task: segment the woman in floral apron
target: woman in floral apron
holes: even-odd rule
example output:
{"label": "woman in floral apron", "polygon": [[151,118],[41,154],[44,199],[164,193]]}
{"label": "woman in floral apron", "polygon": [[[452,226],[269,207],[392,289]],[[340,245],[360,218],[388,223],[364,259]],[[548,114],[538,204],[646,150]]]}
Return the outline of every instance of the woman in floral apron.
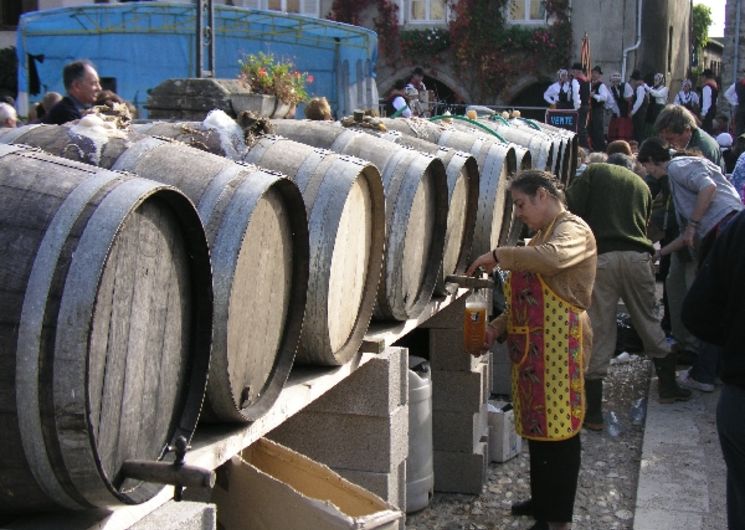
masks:
{"label": "woman in floral apron", "polygon": [[592,231],[584,221],[566,210],[560,183],[549,172],[530,170],[521,173],[511,182],[510,190],[517,217],[535,233],[527,246],[498,248],[477,258],[469,269],[469,274],[481,267],[489,271],[498,266],[510,273],[505,283],[506,312],[490,323],[487,329],[485,349],[496,339],[506,338],[512,365],[512,389],[516,429],[529,442],[531,499],[513,505],[512,514],[533,516],[536,520],[533,530],[550,529],[562,530],[570,528],[580,463],[580,432],[585,412],[584,383],[585,357],[591,350],[591,327],[585,310],[589,306],[595,275],[597,252]]}

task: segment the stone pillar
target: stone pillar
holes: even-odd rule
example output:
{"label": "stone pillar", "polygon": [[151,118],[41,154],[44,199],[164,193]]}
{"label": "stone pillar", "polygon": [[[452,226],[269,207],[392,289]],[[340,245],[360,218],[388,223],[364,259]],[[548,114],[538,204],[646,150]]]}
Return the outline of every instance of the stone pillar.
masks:
{"label": "stone pillar", "polygon": [[[740,78],[745,76],[745,0],[727,0],[725,12],[724,51],[724,55],[722,61],[722,91],[726,90],[736,78]],[[728,109],[729,105],[725,98],[721,97],[719,103],[723,110]],[[739,9],[740,14],[739,35],[737,33],[737,13]]]}

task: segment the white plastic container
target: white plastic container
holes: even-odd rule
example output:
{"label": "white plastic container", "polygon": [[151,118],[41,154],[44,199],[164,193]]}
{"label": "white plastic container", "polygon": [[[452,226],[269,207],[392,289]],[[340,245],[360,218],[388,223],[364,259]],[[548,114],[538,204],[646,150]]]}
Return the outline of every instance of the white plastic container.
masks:
{"label": "white plastic container", "polygon": [[434,492],[433,451],[432,430],[432,393],[431,374],[428,361],[422,357],[410,356],[408,377],[409,385],[409,450],[406,466],[407,487],[406,494],[406,512],[411,513],[422,509],[429,505]]}

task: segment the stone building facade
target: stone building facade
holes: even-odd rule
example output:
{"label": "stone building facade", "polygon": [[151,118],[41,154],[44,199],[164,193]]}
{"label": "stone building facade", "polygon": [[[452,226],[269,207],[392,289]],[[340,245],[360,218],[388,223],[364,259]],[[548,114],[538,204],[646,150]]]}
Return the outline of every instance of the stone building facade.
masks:
{"label": "stone building facade", "polygon": [[[429,86],[439,88],[439,97],[451,103],[462,102],[511,106],[544,104],[541,96],[546,86],[552,81],[559,66],[567,67],[580,59],[580,42],[586,33],[589,39],[592,65],[601,65],[607,80],[614,70],[628,75],[637,68],[650,77],[657,72],[664,73],[672,95],[676,92],[689,67],[689,34],[691,5],[689,0],[497,0],[497,5],[503,5],[504,32],[508,39],[514,34],[517,44],[506,52],[504,61],[498,66],[504,69],[504,76],[496,76],[501,86],[483,82],[484,78],[494,80],[495,76],[483,76],[479,69],[491,67],[481,64],[463,64],[452,51],[453,47],[431,48],[432,40],[443,39],[443,47],[447,42],[451,22],[455,16],[453,3],[445,0],[357,0],[346,4],[360,6],[359,23],[378,30],[381,49],[377,71],[378,89],[382,95],[399,79],[408,78],[413,67],[422,66]],[[329,17],[335,0],[213,0],[217,4],[279,10],[317,17]],[[550,5],[564,6],[569,29],[547,41],[545,51],[535,42],[554,21],[545,9]],[[21,0],[22,11],[91,4],[90,0]],[[395,8],[397,35],[381,33],[376,24],[386,6]],[[394,38],[411,43],[406,53],[385,53]],[[550,46],[566,47],[561,61],[556,53],[548,60]],[[745,11],[745,0],[728,0],[728,11],[733,11],[736,3]],[[95,3],[116,3],[122,0],[95,0]],[[188,4],[196,0],[179,0]]]}
{"label": "stone building facade", "polygon": [[[723,50],[721,79],[723,87],[728,87],[736,80],[745,76],[745,0],[726,0],[725,17],[725,25],[723,41]],[[728,104],[722,97],[719,102],[723,107]]]}

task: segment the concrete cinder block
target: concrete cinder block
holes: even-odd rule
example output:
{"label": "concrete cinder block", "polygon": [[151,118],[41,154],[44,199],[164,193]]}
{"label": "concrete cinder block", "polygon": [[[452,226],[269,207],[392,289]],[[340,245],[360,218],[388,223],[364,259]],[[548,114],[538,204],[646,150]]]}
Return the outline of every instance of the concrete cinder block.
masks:
{"label": "concrete cinder block", "polygon": [[486,379],[487,389],[486,393],[487,397],[491,396],[492,392],[493,382],[493,372],[494,364],[492,360],[492,352],[488,352],[480,358],[482,363],[486,364]]}
{"label": "concrete cinder block", "polygon": [[216,506],[212,504],[184,501],[180,502],[169,501],[152,512],[147,516],[131,526],[129,530],[216,530]]}
{"label": "concrete cinder block", "polygon": [[374,493],[405,512],[406,506],[406,464],[404,460],[390,472],[386,473],[371,472],[338,468],[334,468],[333,470],[348,480],[357,484]]}
{"label": "concrete cinder block", "polygon": [[499,395],[510,396],[512,383],[511,378],[511,371],[512,365],[508,355],[506,343],[495,343],[492,347],[491,354],[492,370],[491,381],[491,393]]}
{"label": "concrete cinder block", "polygon": [[472,454],[455,452],[435,451],[433,456],[435,480],[435,490],[439,492],[461,493],[477,495],[481,493],[482,487],[486,479],[489,459],[488,452],[488,443],[480,442]]}
{"label": "concrete cinder block", "polygon": [[304,411],[290,418],[267,436],[272,439],[313,459],[334,468],[388,473],[405,459],[408,453],[408,405],[404,405],[395,410],[389,417],[314,412]]}
{"label": "concrete cinder block", "polygon": [[465,294],[427,320],[420,324],[420,328],[442,328],[447,329],[462,328],[463,324],[463,318],[465,310],[465,303],[467,296]]}
{"label": "concrete cinder block", "polygon": [[388,416],[395,410],[408,402],[408,351],[404,348],[392,347],[369,361],[336,386],[308,406],[305,410],[311,412],[349,414],[373,416]]}
{"label": "concrete cinder block", "polygon": [[433,411],[470,412],[478,412],[487,399],[485,377],[486,379],[487,366],[480,362],[475,369],[467,372],[461,371],[432,371],[433,397]]}
{"label": "concrete cinder block", "polygon": [[464,352],[464,333],[462,324],[456,328],[435,328],[429,330],[429,358],[432,370],[461,371],[470,371],[476,368],[482,359],[468,354]]}
{"label": "concrete cinder block", "polygon": [[473,453],[476,447],[482,440],[484,433],[488,431],[487,413],[487,406],[485,403],[478,413],[438,411],[433,415],[433,450],[438,451]]}

